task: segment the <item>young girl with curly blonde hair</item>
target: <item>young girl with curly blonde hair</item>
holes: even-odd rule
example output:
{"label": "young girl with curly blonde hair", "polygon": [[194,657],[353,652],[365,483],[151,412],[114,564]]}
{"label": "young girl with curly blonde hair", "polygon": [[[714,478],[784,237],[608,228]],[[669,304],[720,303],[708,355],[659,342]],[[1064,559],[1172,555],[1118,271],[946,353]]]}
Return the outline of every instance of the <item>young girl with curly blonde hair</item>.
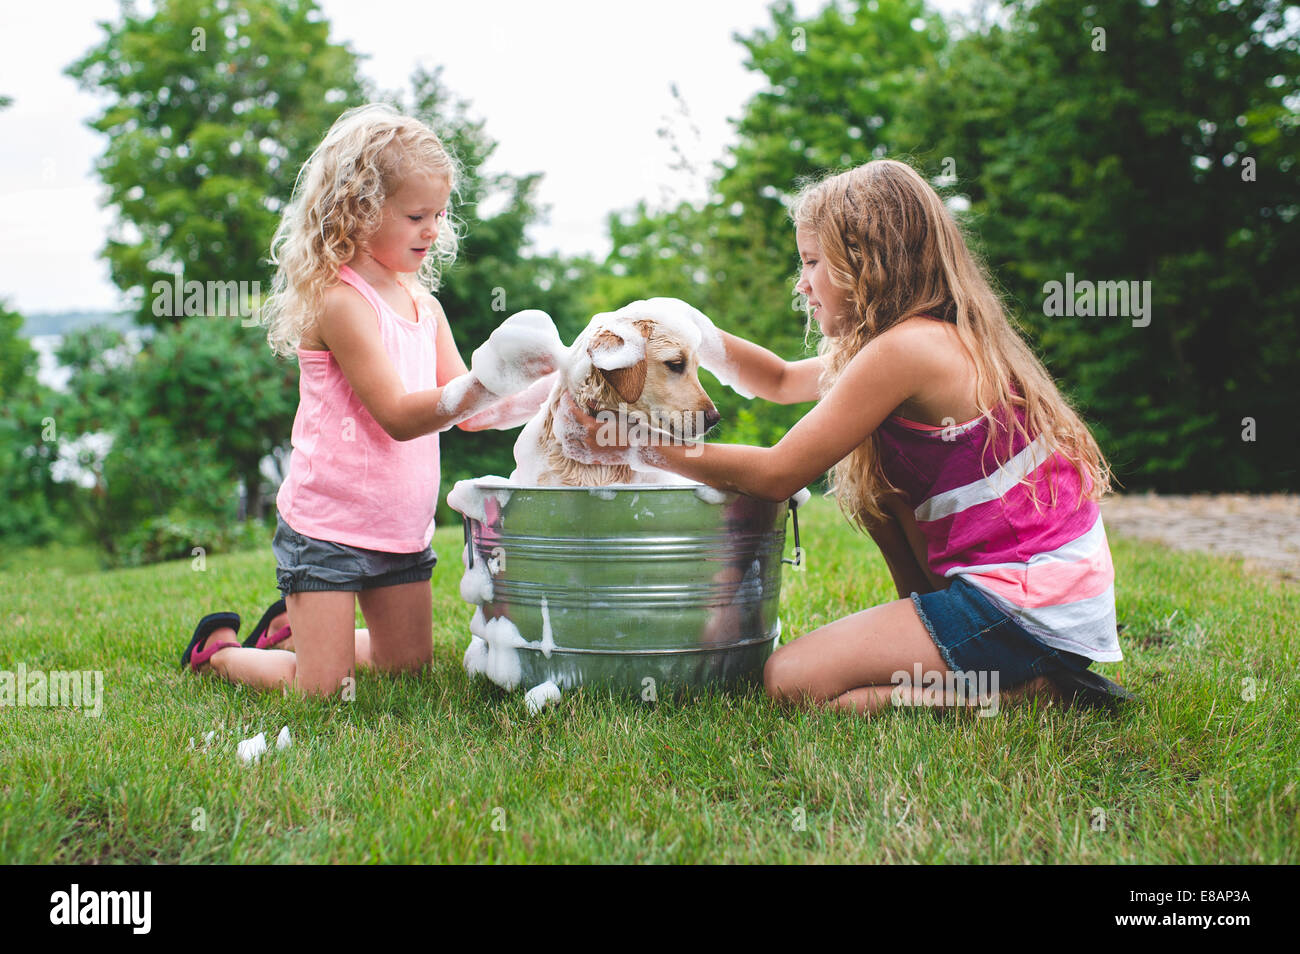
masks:
{"label": "young girl with curly blonde hair", "polygon": [[[430,545],[440,481],[440,430],[514,426],[533,415],[548,390],[561,343],[548,316],[534,310],[509,317],[474,355],[470,372],[456,349],[447,317],[425,286],[436,288],[440,268],[456,255],[456,234],[446,221],[457,174],[454,161],[429,127],[386,106],[373,104],[347,111],[339,118],[301,170],[293,197],[272,244],[272,260],[278,267],[271,297],[262,311],[275,353],[298,358],[301,400],[294,420],[288,475],[277,496],[278,524],[273,544],[282,599],[269,608],[242,646],[234,641],[241,621],[233,612],[204,616],[182,655],[182,665],[259,687],[291,686],[308,693],[334,693],[359,664],[390,671],[420,669],[432,655],[431,572],[436,560]],[[368,627],[353,629],[357,600]]]}

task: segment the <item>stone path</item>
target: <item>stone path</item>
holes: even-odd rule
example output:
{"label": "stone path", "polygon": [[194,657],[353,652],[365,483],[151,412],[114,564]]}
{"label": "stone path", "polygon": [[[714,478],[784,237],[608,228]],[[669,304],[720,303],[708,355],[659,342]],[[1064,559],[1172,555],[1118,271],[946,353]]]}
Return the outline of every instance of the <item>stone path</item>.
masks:
{"label": "stone path", "polygon": [[1240,556],[1254,569],[1291,583],[1300,583],[1300,495],[1249,495],[1245,494],[1181,495],[1127,494],[1110,496],[1102,503],[1102,513],[1108,533],[1156,541],[1175,549],[1208,551],[1219,555]]}

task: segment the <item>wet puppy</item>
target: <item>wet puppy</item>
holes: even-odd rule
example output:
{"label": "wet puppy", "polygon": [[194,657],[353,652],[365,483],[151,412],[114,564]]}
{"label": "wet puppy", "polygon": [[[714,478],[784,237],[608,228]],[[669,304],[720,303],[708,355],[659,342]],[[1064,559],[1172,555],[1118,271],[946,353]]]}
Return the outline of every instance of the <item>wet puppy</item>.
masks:
{"label": "wet puppy", "polygon": [[645,424],[676,439],[701,438],[721,417],[699,381],[698,332],[663,313],[657,313],[651,302],[636,302],[616,312],[597,315],[572,346],[560,371],[560,378],[543,408],[524,428],[515,446],[516,469],[510,483],[539,486],[601,486],[613,484],[678,482],[682,479],[658,470],[635,470],[629,465],[588,464],[566,456],[555,430],[556,409],[566,389],[576,404],[604,421],[600,412],[625,413],[628,425]]}

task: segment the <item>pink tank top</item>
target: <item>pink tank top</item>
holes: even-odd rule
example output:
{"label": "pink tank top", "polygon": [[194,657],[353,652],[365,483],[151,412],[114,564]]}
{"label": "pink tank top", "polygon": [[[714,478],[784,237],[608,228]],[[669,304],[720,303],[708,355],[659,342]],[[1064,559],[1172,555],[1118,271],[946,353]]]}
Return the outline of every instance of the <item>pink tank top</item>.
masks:
{"label": "pink tank top", "polygon": [[[440,481],[439,438],[437,432],[404,442],[396,441],[383,430],[354,393],[332,352],[299,350],[300,401],[293,426],[289,472],[277,495],[277,509],[288,525],[303,535],[340,544],[395,553],[422,551],[431,541]],[[374,308],[383,345],[408,393],[438,387],[438,368],[446,357],[437,353],[437,318],[426,302],[416,302],[417,323],[401,318],[363,278],[346,265],[340,267],[339,279],[355,288]]]}
{"label": "pink tank top", "polygon": [[[994,413],[995,445],[985,447],[990,422],[983,417],[949,427],[934,427],[890,415],[877,431],[884,475],[906,496],[926,543],[930,571],[942,577],[960,576],[1050,646],[1106,662],[1123,659],[1117,637],[1113,564],[1098,504],[1079,495],[1089,488],[1062,452],[1052,450],[1040,439],[1013,430],[1010,416],[1004,408]],[[1050,489],[1054,483],[1058,494],[1055,507],[1050,504]],[[1038,481],[1034,488],[1020,481],[1027,477]],[[1009,459],[1000,463],[998,449]]]}

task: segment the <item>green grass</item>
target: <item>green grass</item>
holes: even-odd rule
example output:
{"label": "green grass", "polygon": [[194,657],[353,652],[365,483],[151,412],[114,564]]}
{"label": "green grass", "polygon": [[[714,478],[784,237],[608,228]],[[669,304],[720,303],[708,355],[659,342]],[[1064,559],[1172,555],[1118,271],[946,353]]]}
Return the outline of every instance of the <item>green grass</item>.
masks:
{"label": "green grass", "polygon": [[[440,529],[434,543],[444,562],[434,575],[435,663],[423,677],[360,676],[355,703],[331,702],[258,692],[178,672],[177,657],[200,612],[236,608],[250,624],[275,594],[271,552],[209,556],[203,573],[186,561],[107,573],[67,573],[38,563],[0,573],[0,668],[104,670],[104,715],[93,719],[71,709],[0,708],[0,862],[633,862],[1286,862],[1300,861],[1297,835],[1300,707],[1295,689],[1300,591],[1251,578],[1233,561],[1173,553],[1151,545],[1113,539],[1125,663],[1100,667],[1144,696],[1145,704],[1119,715],[1008,704],[997,717],[898,709],[872,719],[777,709],[756,692],[647,703],[576,691],[537,717],[528,717],[521,698],[467,679],[460,665],[470,613],[458,597],[460,528]],[[814,501],[801,520],[810,571],[784,574],[782,617],[787,638],[893,595],[883,562],[868,539],[854,535],[826,502]],[[238,739],[290,726],[295,745],[244,768],[234,754]],[[1242,699],[1245,678],[1256,680],[1255,699]]]}

